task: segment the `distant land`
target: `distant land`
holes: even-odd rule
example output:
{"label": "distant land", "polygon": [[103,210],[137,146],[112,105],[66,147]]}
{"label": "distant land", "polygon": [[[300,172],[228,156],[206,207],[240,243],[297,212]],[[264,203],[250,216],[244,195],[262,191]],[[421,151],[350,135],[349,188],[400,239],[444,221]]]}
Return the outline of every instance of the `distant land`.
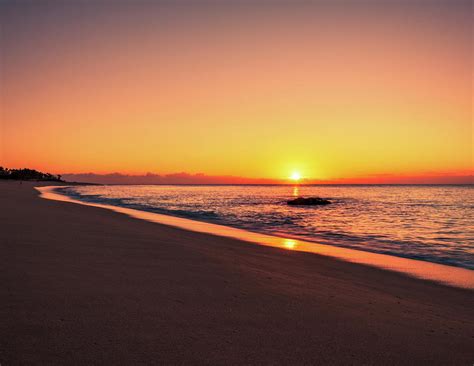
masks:
{"label": "distant land", "polygon": [[60,175],[56,175],[48,173],[44,173],[33,169],[24,168],[20,169],[12,169],[0,167],[0,179],[21,180],[29,180],[46,181],[50,181],[63,182]]}

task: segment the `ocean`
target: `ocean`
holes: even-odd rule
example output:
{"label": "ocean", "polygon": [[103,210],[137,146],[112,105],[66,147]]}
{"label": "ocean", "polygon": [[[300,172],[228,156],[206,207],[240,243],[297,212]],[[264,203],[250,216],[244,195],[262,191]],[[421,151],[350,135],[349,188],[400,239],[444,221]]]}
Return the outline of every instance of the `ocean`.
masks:
{"label": "ocean", "polygon": [[[239,228],[250,231],[329,245],[426,261],[470,269],[474,269],[474,186],[376,186],[372,185],[342,186],[330,186],[208,185],[185,186],[139,185],[100,185],[96,186],[76,186],[57,188],[57,192],[80,201],[118,206]],[[326,206],[290,206],[285,202],[298,196],[317,196],[329,199],[333,203]]]}

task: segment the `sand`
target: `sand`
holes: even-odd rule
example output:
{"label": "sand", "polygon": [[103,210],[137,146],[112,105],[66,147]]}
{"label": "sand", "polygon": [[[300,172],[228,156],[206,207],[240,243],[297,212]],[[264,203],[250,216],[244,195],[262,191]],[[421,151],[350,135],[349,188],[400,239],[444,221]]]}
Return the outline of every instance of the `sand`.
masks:
{"label": "sand", "polygon": [[0,182],[0,245],[2,256],[0,275],[0,365],[77,364],[253,364],[420,365],[472,365],[474,357],[474,291],[450,287],[359,264],[350,263],[319,255],[261,246],[232,239],[197,233],[136,219],[104,209],[41,199],[33,188],[37,183]]}

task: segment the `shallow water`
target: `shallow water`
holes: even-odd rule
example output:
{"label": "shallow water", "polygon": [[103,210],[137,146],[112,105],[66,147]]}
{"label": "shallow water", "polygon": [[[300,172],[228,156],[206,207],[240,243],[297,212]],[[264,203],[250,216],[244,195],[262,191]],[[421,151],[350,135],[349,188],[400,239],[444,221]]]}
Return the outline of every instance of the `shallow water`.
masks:
{"label": "shallow water", "polygon": [[[112,205],[187,218],[240,228],[256,232],[293,238],[332,245],[474,269],[474,228],[473,211],[474,205],[473,186],[302,186],[298,187],[284,186],[76,186],[58,189],[60,193],[82,201]],[[328,206],[308,207],[287,206],[286,201],[297,196],[320,196],[329,199],[334,203]]]}

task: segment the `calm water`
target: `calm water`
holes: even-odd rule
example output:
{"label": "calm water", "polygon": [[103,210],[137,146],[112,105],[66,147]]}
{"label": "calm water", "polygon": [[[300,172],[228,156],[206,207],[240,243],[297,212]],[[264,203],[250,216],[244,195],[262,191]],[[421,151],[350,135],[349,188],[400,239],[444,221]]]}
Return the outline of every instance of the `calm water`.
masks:
{"label": "calm water", "polygon": [[[246,229],[246,230],[380,253],[423,260],[474,269],[474,186],[304,186],[300,187],[280,186],[77,186],[57,189],[61,193],[81,201],[107,204],[193,219]],[[333,201],[332,205],[317,207],[298,207],[286,205],[286,200],[299,195],[324,197]]]}

